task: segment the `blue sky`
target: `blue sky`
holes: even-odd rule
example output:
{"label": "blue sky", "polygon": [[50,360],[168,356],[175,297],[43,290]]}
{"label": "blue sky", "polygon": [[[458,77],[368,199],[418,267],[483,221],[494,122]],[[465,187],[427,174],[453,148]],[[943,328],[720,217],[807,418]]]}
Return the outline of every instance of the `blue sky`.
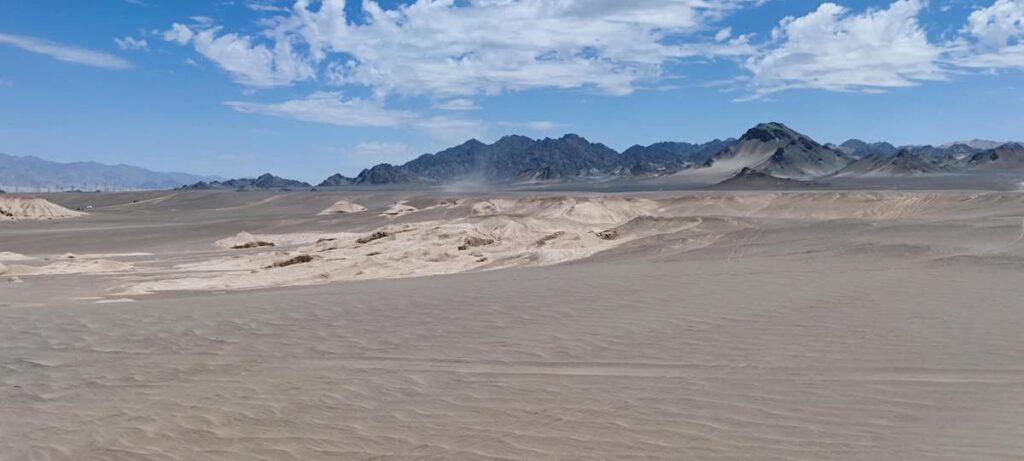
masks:
{"label": "blue sky", "polygon": [[335,172],[353,175],[366,166],[385,161],[396,163],[476,137],[487,142],[512,132],[540,138],[574,132],[617,149],[664,140],[699,141],[736,136],[760,121],[780,121],[823,142],[840,142],[850,137],[918,145],[970,138],[1024,139],[1024,0],[922,0],[819,2],[796,0],[458,0],[443,1],[185,0],[55,0],[0,3],[0,152],[64,161],[89,160],[234,177],[266,172],[315,181]]}

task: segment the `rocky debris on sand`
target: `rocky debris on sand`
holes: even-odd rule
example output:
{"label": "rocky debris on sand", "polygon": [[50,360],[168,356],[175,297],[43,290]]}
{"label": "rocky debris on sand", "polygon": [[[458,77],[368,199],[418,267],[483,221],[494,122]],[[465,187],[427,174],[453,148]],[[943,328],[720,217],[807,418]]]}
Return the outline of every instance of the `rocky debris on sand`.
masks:
{"label": "rocky debris on sand", "polygon": [[464,240],[463,244],[458,247],[458,251],[464,251],[470,248],[484,246],[493,244],[495,242],[494,239],[478,237],[476,236],[467,236]]}
{"label": "rocky debris on sand", "polygon": [[607,230],[605,231],[596,232],[595,235],[599,238],[603,240],[616,240],[619,236],[619,232],[616,230]]}

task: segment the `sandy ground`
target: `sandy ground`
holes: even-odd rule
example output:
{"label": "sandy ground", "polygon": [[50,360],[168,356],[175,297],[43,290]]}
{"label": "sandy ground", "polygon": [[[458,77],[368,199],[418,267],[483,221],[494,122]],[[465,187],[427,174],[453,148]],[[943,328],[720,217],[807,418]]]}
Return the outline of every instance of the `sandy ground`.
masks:
{"label": "sandy ground", "polygon": [[[70,209],[92,205],[88,215],[69,220],[0,222],[0,452],[0,459],[1015,459],[1024,451],[1024,287],[1024,193],[872,192],[443,195],[403,191],[384,193],[209,193],[53,194],[46,199]],[[319,214],[344,200],[343,209],[367,211]],[[311,260],[276,267],[303,254]],[[382,231],[390,235],[358,243]]]}

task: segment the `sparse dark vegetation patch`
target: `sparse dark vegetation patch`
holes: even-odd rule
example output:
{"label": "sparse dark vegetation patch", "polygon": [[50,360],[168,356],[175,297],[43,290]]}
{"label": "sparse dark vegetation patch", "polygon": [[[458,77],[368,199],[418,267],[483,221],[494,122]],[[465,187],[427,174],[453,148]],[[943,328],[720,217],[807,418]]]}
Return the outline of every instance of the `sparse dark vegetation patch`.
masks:
{"label": "sparse dark vegetation patch", "polygon": [[469,236],[464,239],[464,243],[457,248],[461,251],[467,250],[470,248],[484,246],[493,244],[495,241],[492,239],[473,236]]}
{"label": "sparse dark vegetation patch", "polygon": [[565,231],[559,231],[548,235],[538,240],[536,243],[537,246],[542,246],[546,245],[550,241],[556,239],[564,235]]}
{"label": "sparse dark vegetation patch", "polygon": [[391,236],[393,233],[386,231],[377,231],[367,236],[361,237],[356,240],[356,243],[363,244]]}
{"label": "sparse dark vegetation patch", "polygon": [[262,241],[253,241],[247,242],[242,244],[233,246],[232,249],[247,249],[261,247],[273,247],[276,245],[272,242]]}
{"label": "sparse dark vegetation patch", "polygon": [[267,268],[278,268],[290,266],[292,265],[308,263],[312,261],[313,257],[309,255],[302,254],[285,260],[276,262]]}

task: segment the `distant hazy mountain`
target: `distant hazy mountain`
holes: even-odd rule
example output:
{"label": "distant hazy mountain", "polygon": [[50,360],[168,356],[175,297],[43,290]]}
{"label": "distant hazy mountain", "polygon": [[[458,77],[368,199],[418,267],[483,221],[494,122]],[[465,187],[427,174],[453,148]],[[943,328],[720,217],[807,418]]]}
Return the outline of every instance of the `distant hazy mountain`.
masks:
{"label": "distant hazy mountain", "polygon": [[948,149],[957,145],[962,145],[980,151],[994,149],[1000,146],[1009,143],[1007,142],[1003,142],[979,139],[974,139],[967,141],[955,141],[940,145],[940,148]]}
{"label": "distant hazy mountain", "polygon": [[93,162],[58,163],[31,156],[15,156],[0,154],[0,185],[30,188],[46,188],[109,189],[169,189],[196,182],[220,179],[214,176],[202,176],[173,172],[155,172],[143,168],[125,165],[109,165]]}
{"label": "distant hazy mountain", "polygon": [[920,155],[916,155],[907,149],[901,149],[894,155],[878,152],[850,163],[836,174],[840,176],[859,175],[917,175],[941,172],[944,166],[934,162]]}
{"label": "distant hazy mountain", "polygon": [[1024,171],[1024,146],[1020,143],[1007,143],[997,147],[977,153],[968,159],[965,163],[965,169],[976,171],[999,172],[1019,172]]}
{"label": "distant hazy mountain", "polygon": [[735,143],[735,139],[722,140],[716,139],[707,143],[701,144],[694,144],[682,142],[663,142],[652,144],[646,147],[637,145],[631,147],[622,153],[619,162],[633,175],[643,175],[671,173],[705,163],[714,155]]}
{"label": "distant hazy mountain", "polygon": [[790,189],[812,187],[817,184],[810,182],[778,177],[770,174],[745,167],[733,176],[722,181],[717,184],[712,188],[733,190],[740,189],[753,189],[757,190],[772,189]]}
{"label": "distant hazy mountain", "polygon": [[887,155],[893,155],[897,153],[899,149],[890,143],[884,142],[874,142],[870,143],[856,139],[850,139],[837,146],[829,144],[825,145],[834,148],[846,154],[852,158],[861,158],[876,154]]}
{"label": "distant hazy mountain", "polygon": [[238,191],[257,190],[306,190],[312,187],[310,184],[300,181],[282,178],[267,173],[255,178],[245,178],[207,182],[203,181],[190,185],[181,187],[180,190],[234,190]]}
{"label": "distant hazy mountain", "polygon": [[804,179],[819,177],[835,173],[850,163],[851,159],[839,150],[824,146],[780,123],[763,123],[747,131],[736,143],[711,157],[706,163],[705,167],[724,172],[741,170],[747,168],[781,178]]}

